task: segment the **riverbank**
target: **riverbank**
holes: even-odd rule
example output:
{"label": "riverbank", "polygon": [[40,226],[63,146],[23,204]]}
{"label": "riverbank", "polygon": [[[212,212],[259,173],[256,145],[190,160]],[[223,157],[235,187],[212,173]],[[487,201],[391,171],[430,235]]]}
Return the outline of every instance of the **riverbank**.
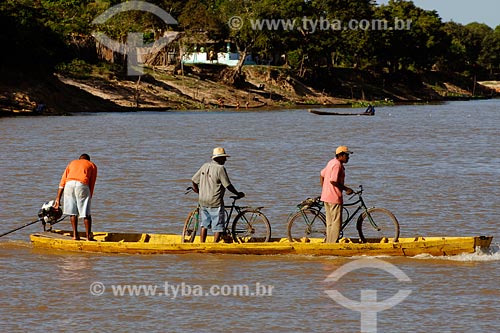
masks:
{"label": "riverbank", "polygon": [[294,76],[292,71],[285,68],[264,66],[244,66],[245,83],[237,87],[228,86],[222,83],[220,77],[222,66],[207,65],[205,66],[185,66],[183,71],[176,71],[172,68],[146,68],[146,74],[140,77],[128,77],[112,72],[94,72],[81,76],[57,74],[39,79],[25,77],[0,83],[0,115],[67,114],[82,112],[156,110],[178,110],[243,109],[286,107],[294,107],[302,105],[363,105],[368,103],[381,104],[396,102],[426,102],[480,98],[493,98],[498,96],[498,82],[491,81],[484,85],[461,75],[436,72],[427,72],[420,74],[409,72],[391,74],[340,68],[320,71],[313,75],[301,78]]}

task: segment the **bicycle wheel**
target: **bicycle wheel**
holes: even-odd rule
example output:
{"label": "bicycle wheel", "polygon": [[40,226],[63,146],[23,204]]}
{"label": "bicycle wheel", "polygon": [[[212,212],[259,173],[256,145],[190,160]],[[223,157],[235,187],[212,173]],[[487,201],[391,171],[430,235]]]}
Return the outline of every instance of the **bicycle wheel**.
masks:
{"label": "bicycle wheel", "polygon": [[371,241],[378,242],[383,238],[393,238],[394,243],[398,241],[400,229],[399,224],[393,213],[386,209],[382,208],[370,208],[359,216],[357,223],[357,228],[361,242],[367,242],[367,240]]}
{"label": "bicycle wheel", "polygon": [[271,235],[271,226],[266,216],[261,212],[257,210],[244,210],[235,217],[231,230],[234,242],[240,243],[253,242],[269,242]]}
{"label": "bicycle wheel", "polygon": [[310,209],[306,209],[298,212],[293,215],[289,220],[287,227],[288,238],[290,242],[297,241],[303,238],[326,238],[326,219],[324,214],[316,210]]}
{"label": "bicycle wheel", "polygon": [[182,234],[181,242],[184,243],[190,242],[190,243],[194,242],[195,237],[198,229],[200,216],[199,218],[199,208],[195,208],[195,209],[191,211],[185,221],[183,229]]}

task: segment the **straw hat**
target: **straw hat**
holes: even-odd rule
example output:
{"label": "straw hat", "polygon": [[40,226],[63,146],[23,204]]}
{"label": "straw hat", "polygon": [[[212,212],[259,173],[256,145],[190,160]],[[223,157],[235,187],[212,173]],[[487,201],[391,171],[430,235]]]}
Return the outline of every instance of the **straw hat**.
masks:
{"label": "straw hat", "polygon": [[336,155],[343,153],[350,154],[352,154],[351,150],[350,152],[347,146],[339,146],[336,150]]}
{"label": "straw hat", "polygon": [[225,149],[221,147],[217,147],[213,149],[213,152],[212,159],[219,157],[230,157],[230,155],[226,154]]}

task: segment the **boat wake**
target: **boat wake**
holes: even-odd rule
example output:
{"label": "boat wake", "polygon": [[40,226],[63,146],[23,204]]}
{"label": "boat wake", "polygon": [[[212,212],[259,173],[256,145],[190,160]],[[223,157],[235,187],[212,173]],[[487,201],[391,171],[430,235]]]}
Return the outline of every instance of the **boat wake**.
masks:
{"label": "boat wake", "polygon": [[476,251],[473,253],[466,253],[458,255],[452,256],[433,256],[424,254],[415,256],[412,258],[419,259],[435,259],[455,261],[466,262],[479,262],[500,261],[500,244],[496,243],[491,245],[486,249],[476,248]]}

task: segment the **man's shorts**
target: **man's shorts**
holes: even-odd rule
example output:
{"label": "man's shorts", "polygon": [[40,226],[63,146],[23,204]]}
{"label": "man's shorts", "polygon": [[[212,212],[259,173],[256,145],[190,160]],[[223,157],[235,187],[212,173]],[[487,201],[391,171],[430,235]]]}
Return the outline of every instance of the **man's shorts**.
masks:
{"label": "man's shorts", "polygon": [[223,232],[224,230],[225,210],[221,207],[210,208],[208,207],[200,207],[201,222],[201,226],[207,229],[212,229],[213,232]]}
{"label": "man's shorts", "polygon": [[63,213],[67,215],[76,215],[82,218],[87,217],[91,215],[91,208],[90,191],[89,186],[80,182],[76,181],[68,181],[65,185],[64,192],[64,196]]}

